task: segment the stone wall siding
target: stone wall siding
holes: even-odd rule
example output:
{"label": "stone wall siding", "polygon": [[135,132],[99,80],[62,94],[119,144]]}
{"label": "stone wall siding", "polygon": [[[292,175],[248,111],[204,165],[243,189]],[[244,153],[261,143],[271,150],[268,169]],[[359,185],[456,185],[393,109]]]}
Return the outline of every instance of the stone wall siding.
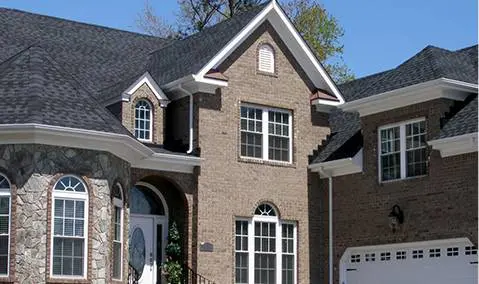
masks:
{"label": "stone wall siding", "polygon": [[152,139],[152,143],[157,144],[163,144],[164,140],[164,109],[160,105],[160,103],[152,91],[145,82],[131,97],[129,101],[122,102],[121,113],[122,120],[122,124],[134,135],[135,118],[135,105],[139,100],[144,99],[148,101],[152,105],[153,119]]}
{"label": "stone wall siding", "polygon": [[[51,213],[51,190],[57,179],[64,174],[74,174],[83,179],[88,186],[89,196],[89,201],[88,268],[88,283],[111,283],[111,249],[107,244],[111,244],[111,205],[110,188],[114,181],[118,181],[125,187],[129,187],[130,168],[128,163],[108,153],[102,152],[50,146],[26,144],[28,145],[0,145],[0,169],[10,178],[12,185],[12,217],[11,232],[12,236],[11,263],[11,282],[20,283],[35,283],[58,282],[50,279],[49,250],[51,243],[50,239]],[[69,281],[61,280],[62,284]],[[125,246],[125,256],[127,251]]]}
{"label": "stone wall siding", "polygon": [[[329,132],[326,116],[317,116],[311,108],[309,99],[311,92],[310,83],[281,40],[268,23],[264,24],[218,68],[229,78],[228,87],[221,89],[215,94],[200,94],[195,101],[195,123],[198,123],[199,143],[203,160],[198,179],[198,243],[209,242],[213,244],[214,252],[198,252],[198,272],[217,283],[234,283],[234,226],[236,217],[252,217],[256,206],[262,201],[269,201],[278,208],[282,219],[296,221],[298,230],[298,283],[309,283],[309,263],[308,178],[308,156],[311,152]],[[287,164],[264,162],[249,162],[239,157],[240,134],[239,130],[241,102],[286,109],[293,112],[293,163]],[[275,49],[276,74],[266,74],[258,73],[256,68],[257,46],[266,42]]]}
{"label": "stone wall siding", "polygon": [[[429,168],[426,176],[382,183],[378,182],[378,126],[422,117],[426,117],[427,140],[431,140],[440,130],[440,119],[449,109],[452,102],[447,100],[437,100],[391,111],[367,116],[361,119],[364,138],[363,159],[363,173],[333,178],[333,202],[334,273],[335,283],[339,282],[339,260],[347,247],[374,245],[466,237],[477,245],[478,230],[477,219],[478,204],[477,199],[478,178],[477,153],[465,154],[441,159],[439,151],[429,149]],[[311,262],[311,267],[317,267],[317,270],[313,270],[311,283],[327,282],[328,278],[328,187],[327,180],[318,181],[318,175],[312,178],[318,189],[312,192],[310,203],[314,205],[311,214],[313,224],[311,234],[315,239],[313,243],[320,244],[311,247],[315,256]],[[394,234],[389,226],[388,215],[395,204],[399,205],[404,213],[404,222]]]}

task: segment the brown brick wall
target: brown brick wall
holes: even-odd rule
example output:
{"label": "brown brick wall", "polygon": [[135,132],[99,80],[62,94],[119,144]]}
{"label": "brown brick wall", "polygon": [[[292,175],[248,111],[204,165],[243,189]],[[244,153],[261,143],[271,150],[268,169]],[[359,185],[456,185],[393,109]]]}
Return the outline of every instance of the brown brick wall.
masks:
{"label": "brown brick wall", "polygon": [[[429,150],[429,170],[426,176],[406,180],[378,183],[377,128],[382,125],[420,117],[426,117],[427,141],[438,135],[440,119],[452,103],[446,100],[437,100],[361,118],[364,138],[364,146],[363,150],[364,164],[363,173],[333,178],[333,212],[334,259],[335,283],[338,283],[339,271],[339,260],[347,247],[431,240],[461,237],[467,237],[477,245],[477,187],[477,153],[441,158],[438,151]],[[311,248],[315,256],[310,265],[318,268],[312,272],[312,284],[328,280],[328,189],[327,180],[322,180],[316,191],[312,191],[310,203],[312,207],[312,235],[318,245]],[[404,224],[394,234],[389,226],[388,215],[395,204],[399,205],[404,213]],[[318,183],[318,176],[312,177],[313,183]]]}
{"label": "brown brick wall", "polygon": [[[256,205],[261,201],[267,200],[277,206],[283,219],[298,221],[298,283],[309,283],[308,196],[308,156],[329,131],[324,118],[320,119],[312,116],[309,98],[311,91],[308,80],[298,74],[303,74],[274,31],[267,25],[263,25],[219,68],[229,79],[228,86],[215,95],[201,94],[195,102],[200,110],[196,113],[199,123],[199,144],[203,160],[198,180],[198,242],[212,242],[215,252],[198,252],[198,272],[218,283],[232,283],[234,279],[234,221],[237,216],[249,217],[253,215]],[[293,114],[293,164],[285,166],[274,164],[247,163],[239,159],[239,132],[240,102],[258,104],[291,110]],[[258,74],[256,69],[257,45],[265,42],[271,44],[275,50],[277,74],[271,75]]]}
{"label": "brown brick wall", "polygon": [[[122,102],[121,111],[122,123],[130,132],[134,134],[135,106],[139,99],[145,99],[149,101],[153,108],[153,136],[152,143],[157,144],[163,144],[164,138],[164,109],[160,105],[159,101],[151,90],[145,82],[131,97],[129,102],[125,102],[127,101]],[[116,111],[120,107],[115,107],[112,111]]]}

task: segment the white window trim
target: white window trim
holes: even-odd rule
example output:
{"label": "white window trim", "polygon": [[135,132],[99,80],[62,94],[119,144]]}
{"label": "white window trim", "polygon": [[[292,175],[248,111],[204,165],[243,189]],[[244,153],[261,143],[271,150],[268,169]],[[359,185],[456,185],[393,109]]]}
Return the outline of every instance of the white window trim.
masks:
{"label": "white window trim", "polygon": [[[297,243],[298,242],[297,235],[297,223],[292,221],[283,221],[277,216],[265,216],[255,215],[251,218],[237,217],[234,221],[247,221],[248,223],[248,283],[254,283],[254,263],[255,254],[254,241],[255,236],[254,229],[254,224],[257,222],[262,222],[275,223],[276,231],[275,241],[276,241],[275,253],[276,259],[276,284],[282,284],[282,254],[283,256],[282,247],[282,224],[288,224],[293,225],[293,235],[294,239],[293,242],[294,264],[294,283],[298,283],[297,278],[297,266],[298,262]],[[236,274],[236,263],[233,267]],[[234,251],[236,255],[236,246]]]}
{"label": "white window trim", "polygon": [[5,178],[9,185],[9,188],[0,188],[0,197],[9,197],[9,210],[8,214],[9,218],[8,223],[8,238],[7,249],[8,247],[7,253],[8,257],[7,258],[7,273],[5,274],[0,274],[0,277],[9,277],[10,275],[10,266],[11,252],[10,248],[11,240],[11,233],[12,235],[11,228],[11,214],[12,210],[11,206],[12,204],[11,189],[12,188],[10,180],[4,174],[0,173],[0,177]]}
{"label": "white window trim", "polygon": [[[241,158],[246,159],[256,160],[263,161],[267,161],[275,163],[292,164],[293,158],[292,148],[293,142],[292,132],[293,126],[293,112],[290,110],[271,107],[267,107],[253,104],[249,103],[240,103],[240,111],[242,107],[253,108],[262,110],[262,135],[263,139],[262,148],[262,158],[250,157],[241,155],[241,135],[238,140],[240,149],[239,154]],[[268,131],[269,125],[269,119],[268,115],[269,111],[280,112],[288,114],[288,121],[289,127],[288,131],[289,141],[289,161],[284,161],[269,159],[269,135]],[[241,133],[241,112],[240,115],[240,119],[239,128]]]}
{"label": "white window trim", "polygon": [[[112,279],[121,281],[123,278],[123,265],[124,251],[123,253],[124,247],[124,238],[123,234],[124,220],[123,216],[124,212],[123,205],[123,189],[120,184],[115,185],[118,186],[120,191],[121,199],[114,197],[113,200],[114,209],[116,210],[115,206],[116,207],[120,208],[120,258],[121,262],[120,269],[120,277],[115,279],[112,275]],[[112,243],[116,242],[115,241],[115,237],[113,234]]]}
{"label": "white window trim", "polygon": [[[53,279],[87,279],[88,259],[88,241],[89,207],[89,196],[88,191],[89,189],[83,179],[75,175],[67,174],[68,175],[63,175],[57,180],[52,189],[51,198],[51,212],[50,219],[51,217],[50,240],[50,277]],[[84,253],[83,274],[82,276],[66,275],[53,275],[53,257],[54,235],[54,210],[55,198],[66,200],[85,201],[85,205],[84,235],[83,237],[84,241]],[[58,182],[65,177],[73,177],[80,180],[82,182],[86,192],[55,192],[55,187]]]}
{"label": "white window trim", "polygon": [[[388,124],[378,127],[377,139],[377,143],[378,147],[377,146],[378,168],[378,179],[379,183],[385,183],[390,182],[407,179],[416,178],[424,176],[424,175],[409,177],[406,176],[406,172],[407,167],[406,162],[406,125],[409,124],[421,122],[426,120],[424,116],[420,118],[403,121],[396,123]],[[388,129],[396,127],[400,127],[400,136],[399,134],[400,142],[400,178],[396,179],[392,179],[383,181],[382,178],[381,149],[382,151],[381,144],[381,131]],[[427,127],[426,129],[426,136],[427,134]]]}
{"label": "white window trim", "polygon": [[[134,116],[133,133],[136,139],[143,142],[152,142],[153,140],[153,105],[151,104],[149,100],[145,99],[142,98],[135,102],[134,111]],[[136,112],[137,104],[142,101],[147,103],[149,107],[149,127],[150,137],[149,139],[145,139],[136,137],[136,121],[137,117],[136,116]]]}

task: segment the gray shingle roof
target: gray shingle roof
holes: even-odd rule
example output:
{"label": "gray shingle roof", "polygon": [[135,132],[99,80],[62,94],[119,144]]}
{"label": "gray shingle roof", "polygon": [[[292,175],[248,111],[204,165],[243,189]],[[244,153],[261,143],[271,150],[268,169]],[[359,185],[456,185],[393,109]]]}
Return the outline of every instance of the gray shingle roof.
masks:
{"label": "gray shingle roof", "polygon": [[448,121],[441,130],[438,138],[445,138],[467,134],[472,133],[478,132],[478,100],[477,96],[463,108]]}
{"label": "gray shingle roof", "polygon": [[[461,81],[477,84],[478,45],[474,45],[457,51],[451,51],[432,46],[428,46],[418,53],[394,69],[364,77],[338,86],[346,101],[351,101],[416,84],[444,77]],[[344,158],[351,157],[359,150],[358,145],[362,143],[359,114],[346,114],[338,109],[330,114],[331,136],[322,147],[312,163],[317,163]],[[445,138],[474,132],[478,130],[477,97],[476,97],[448,121],[441,130],[439,138]]]}
{"label": "gray shingle roof", "polygon": [[148,59],[149,53],[160,48],[171,41],[169,40],[103,27],[10,9],[0,8],[0,24],[2,28],[0,32],[0,63],[21,50],[33,45],[40,46],[53,57],[65,70],[79,81],[83,87],[95,94],[95,91],[115,84],[123,79],[144,72]]}
{"label": "gray shingle roof", "polygon": [[181,40],[175,41],[168,45],[156,51],[152,55],[152,59],[149,65],[149,70],[153,77],[159,85],[170,82],[188,75],[197,73],[210,60],[231,40],[263,9],[265,5],[260,5],[222,22],[216,25],[205,29],[200,32]]}
{"label": "gray shingle roof", "polygon": [[20,52],[0,65],[0,93],[1,97],[0,104],[0,124],[23,124],[32,123],[77,128],[130,135],[117,119],[94,100],[88,92],[72,77],[64,71],[62,67],[52,59],[46,51],[39,47],[33,46]]}
{"label": "gray shingle roof", "polygon": [[347,102],[416,84],[444,77],[447,78],[472,83],[477,83],[477,75],[478,71],[477,66],[477,44],[470,47],[455,51],[451,51],[433,46],[428,46],[414,56],[395,68],[390,70],[348,82],[339,86],[344,98]]}

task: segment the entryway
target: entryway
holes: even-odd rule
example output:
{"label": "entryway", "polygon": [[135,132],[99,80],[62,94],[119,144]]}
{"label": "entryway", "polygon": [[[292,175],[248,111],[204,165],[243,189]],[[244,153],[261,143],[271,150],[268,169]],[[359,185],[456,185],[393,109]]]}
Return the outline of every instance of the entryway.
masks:
{"label": "entryway", "polygon": [[340,284],[397,284],[401,283],[418,284],[426,283],[445,284],[477,284],[477,249],[469,239],[465,238],[429,241],[412,243],[392,244],[375,246],[348,248],[341,258],[340,265]]}
{"label": "entryway", "polygon": [[164,198],[160,191],[152,185],[144,182],[138,182],[130,192],[130,219],[129,242],[129,265],[135,269],[138,276],[138,284],[145,284],[162,283],[161,270],[161,265],[165,258],[165,251],[168,229],[168,208]]}

